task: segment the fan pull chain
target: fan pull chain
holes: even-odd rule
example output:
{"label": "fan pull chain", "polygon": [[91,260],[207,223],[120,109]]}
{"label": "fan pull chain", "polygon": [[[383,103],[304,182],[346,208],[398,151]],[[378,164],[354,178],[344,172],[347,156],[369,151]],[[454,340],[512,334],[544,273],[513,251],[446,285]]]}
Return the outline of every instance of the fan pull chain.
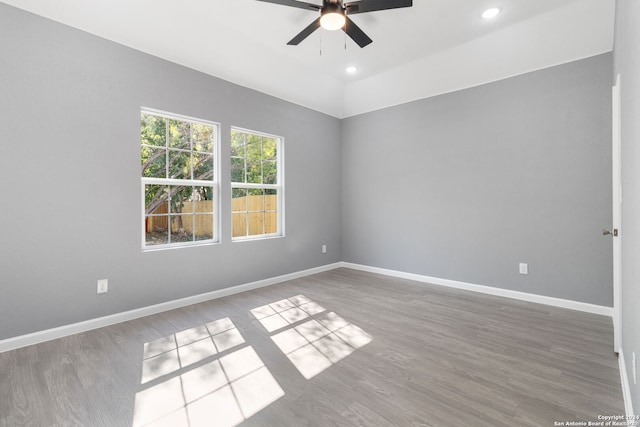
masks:
{"label": "fan pull chain", "polygon": [[[344,36],[344,46],[345,52],[347,49],[347,41],[346,22],[343,28]],[[345,12],[345,19],[347,15],[346,9]]]}
{"label": "fan pull chain", "polygon": [[320,34],[320,56],[322,56],[322,31]]}

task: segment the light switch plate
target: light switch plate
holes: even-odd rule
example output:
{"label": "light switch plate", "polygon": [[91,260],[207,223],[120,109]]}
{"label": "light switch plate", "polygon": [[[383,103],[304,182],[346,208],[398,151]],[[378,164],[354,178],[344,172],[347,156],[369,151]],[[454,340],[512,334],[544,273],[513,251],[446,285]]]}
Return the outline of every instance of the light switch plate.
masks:
{"label": "light switch plate", "polygon": [[98,294],[107,293],[108,291],[108,279],[102,279],[97,281],[97,292]]}

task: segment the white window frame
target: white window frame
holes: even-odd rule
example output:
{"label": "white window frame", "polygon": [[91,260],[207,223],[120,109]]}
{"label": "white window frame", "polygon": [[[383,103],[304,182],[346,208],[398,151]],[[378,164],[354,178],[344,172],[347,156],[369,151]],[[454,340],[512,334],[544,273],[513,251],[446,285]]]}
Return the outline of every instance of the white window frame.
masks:
{"label": "white window frame", "polygon": [[[277,151],[276,166],[277,170],[276,177],[276,184],[267,184],[241,183],[235,182],[230,179],[231,196],[231,202],[229,208],[231,212],[231,227],[233,230],[233,211],[232,207],[233,193],[233,189],[265,189],[276,190],[277,200],[277,232],[268,234],[248,235],[233,237],[233,232],[230,233],[232,237],[232,242],[238,242],[258,240],[272,238],[279,238],[285,236],[285,230],[284,193],[284,146],[285,139],[281,136],[234,126],[232,125],[229,136],[229,148],[231,145],[231,135],[234,131],[269,138],[276,139],[277,143]],[[231,163],[232,155],[229,158],[229,165],[231,168]],[[247,228],[250,226],[247,220]]]}
{"label": "white window frame", "polygon": [[[215,138],[213,142],[213,175],[211,180],[182,179],[166,178],[155,178],[141,177],[141,243],[143,251],[152,251],[214,244],[220,242],[221,227],[220,208],[220,155],[221,125],[215,122],[149,108],[141,107],[140,114],[148,114],[171,120],[176,120],[215,127]],[[190,186],[202,186],[211,188],[213,197],[213,238],[187,242],[172,242],[165,244],[147,245],[146,238],[146,220],[145,185]],[[165,150],[167,151],[166,167],[168,172],[169,164],[169,137],[167,133]],[[142,147],[141,141],[138,148]],[[194,151],[192,146],[190,152]],[[168,220],[171,220],[170,214]]]}

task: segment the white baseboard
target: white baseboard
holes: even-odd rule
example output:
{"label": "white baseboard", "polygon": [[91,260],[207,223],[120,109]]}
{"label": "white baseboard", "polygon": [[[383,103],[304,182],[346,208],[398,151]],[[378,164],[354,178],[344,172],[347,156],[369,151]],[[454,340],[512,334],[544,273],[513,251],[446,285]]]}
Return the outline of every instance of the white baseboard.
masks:
{"label": "white baseboard", "polygon": [[344,262],[341,262],[343,267],[395,277],[442,286],[482,293],[497,296],[537,303],[612,317],[613,315],[613,308],[609,307],[563,299],[498,288],[494,287],[451,280],[392,270]]}
{"label": "white baseboard", "polygon": [[626,415],[628,420],[633,420],[634,413],[633,409],[630,389],[624,356],[622,349],[618,350],[618,360],[624,403]]}
{"label": "white baseboard", "polygon": [[0,352],[8,351],[35,344],[115,324],[174,309],[256,289],[338,268],[342,266],[340,262],[283,275],[223,289],[141,308],[89,320],[7,339],[0,341]]}
{"label": "white baseboard", "polygon": [[331,264],[275,277],[180,299],[89,320],[20,336],[0,340],[0,352],[7,351],[91,330],[194,304],[248,291],[342,267],[443,286],[548,305],[608,316],[612,316],[614,310],[609,307],[544,296],[451,280],[345,262],[338,262]]}

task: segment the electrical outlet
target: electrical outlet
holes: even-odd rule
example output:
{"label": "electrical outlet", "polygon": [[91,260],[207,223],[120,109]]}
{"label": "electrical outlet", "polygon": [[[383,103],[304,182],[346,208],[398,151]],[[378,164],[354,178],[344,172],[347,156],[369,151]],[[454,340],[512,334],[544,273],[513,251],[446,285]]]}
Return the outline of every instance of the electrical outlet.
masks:
{"label": "electrical outlet", "polygon": [[98,294],[107,293],[108,291],[108,279],[102,279],[97,281],[97,292]]}
{"label": "electrical outlet", "polygon": [[322,245],[322,251],[323,255],[325,253],[327,253],[327,245],[325,244],[326,245]]}
{"label": "electrical outlet", "polygon": [[519,263],[519,273],[523,275],[527,275],[528,273],[528,264],[526,263]]}

